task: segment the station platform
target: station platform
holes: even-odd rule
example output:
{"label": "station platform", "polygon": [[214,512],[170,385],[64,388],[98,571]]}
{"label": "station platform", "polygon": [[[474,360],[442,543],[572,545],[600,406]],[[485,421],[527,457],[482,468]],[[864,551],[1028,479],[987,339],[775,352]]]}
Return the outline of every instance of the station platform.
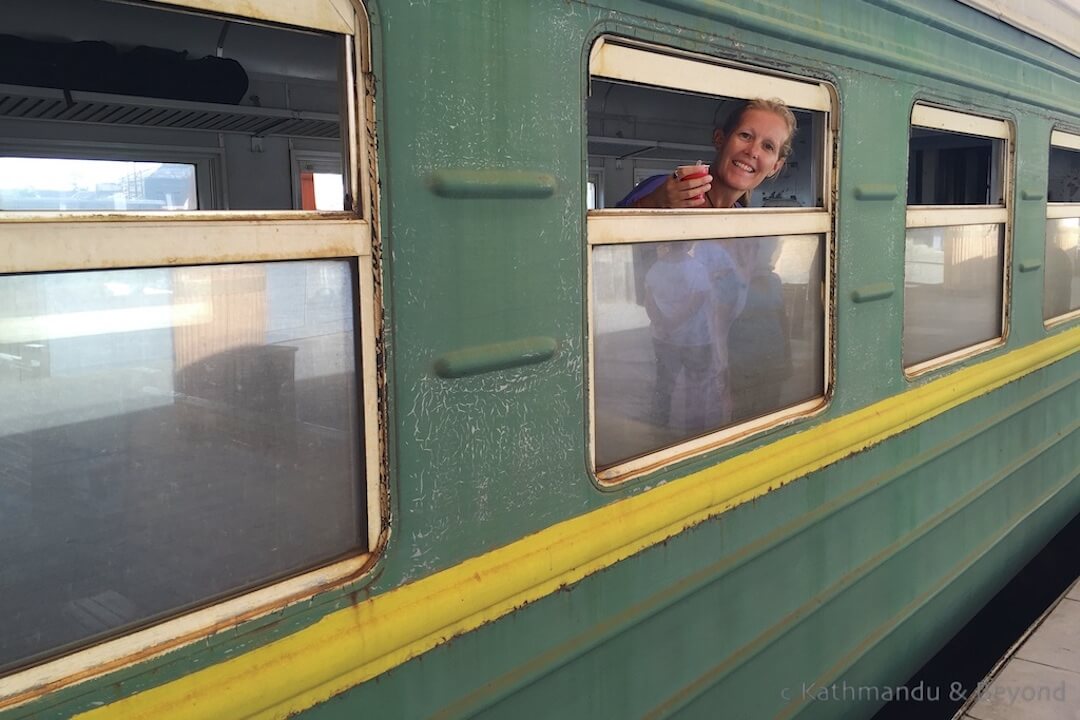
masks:
{"label": "station platform", "polygon": [[953,720],[1080,720],[1080,578],[1072,585],[1025,633],[969,696]]}

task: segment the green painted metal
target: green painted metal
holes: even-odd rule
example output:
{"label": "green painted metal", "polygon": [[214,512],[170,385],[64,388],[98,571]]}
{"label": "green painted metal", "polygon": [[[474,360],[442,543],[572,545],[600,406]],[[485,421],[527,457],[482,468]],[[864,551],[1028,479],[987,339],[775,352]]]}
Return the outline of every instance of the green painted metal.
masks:
{"label": "green painted metal", "polygon": [[435,374],[445,378],[457,378],[539,363],[550,359],[556,352],[557,344],[554,338],[528,338],[489,345],[461,349],[449,352],[438,358],[435,363]]}
{"label": "green painted metal", "polygon": [[893,200],[899,195],[899,191],[896,185],[882,184],[867,184],[854,187],[854,195],[856,199],[863,200]]}
{"label": "green painted metal", "polygon": [[[370,2],[376,78],[389,413],[392,532],[376,571],[355,584],[171,653],[0,714],[0,718],[59,718],[165,682],[306,627],[331,611],[440,570],[558,522],[903,391],[949,369],[910,382],[900,367],[903,300],[904,228],[908,120],[915,100],[932,100],[1007,116],[1017,126],[1013,253],[1022,269],[1043,256],[1048,137],[1055,124],[1080,125],[1079,61],[958,3],[839,0],[835,2],[666,0],[411,2]],[[819,700],[802,684],[880,687],[902,683],[1080,508],[1080,359],[1073,356],[875,447],[778,490],[434,650],[305,713],[304,717],[718,717],[870,717],[874,700]],[[814,418],[708,453],[610,491],[599,491],[587,472],[585,375],[584,103],[589,46],[607,33],[831,81],[839,95],[835,264],[835,392],[828,410]],[[1008,342],[966,364],[976,363],[1043,338],[1041,273],[1023,272],[1012,277]]]}
{"label": "green painted metal", "polygon": [[895,288],[891,282],[882,282],[880,283],[875,283],[858,288],[852,291],[851,298],[856,303],[862,303],[886,299],[892,296],[895,292]]}
{"label": "green painted metal", "polygon": [[432,189],[439,196],[456,198],[543,198],[552,196],[556,189],[556,180],[551,174],[510,170],[497,170],[441,169],[433,172],[431,178]]}

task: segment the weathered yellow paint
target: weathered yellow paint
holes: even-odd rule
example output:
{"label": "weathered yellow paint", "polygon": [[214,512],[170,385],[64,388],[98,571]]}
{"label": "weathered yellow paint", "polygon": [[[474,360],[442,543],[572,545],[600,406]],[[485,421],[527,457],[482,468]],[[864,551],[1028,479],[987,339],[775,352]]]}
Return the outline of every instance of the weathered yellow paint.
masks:
{"label": "weathered yellow paint", "polygon": [[85,720],[230,717],[281,718],[314,705],[407,661],[456,635],[467,632],[662,541],[698,523],[911,428],[946,411],[1080,350],[1080,328],[1074,328],[1029,346],[955,372],[935,381],[651,490],[566,521],[487,554],[329,615],[314,625],[288,637],[170,683],[80,715]]}

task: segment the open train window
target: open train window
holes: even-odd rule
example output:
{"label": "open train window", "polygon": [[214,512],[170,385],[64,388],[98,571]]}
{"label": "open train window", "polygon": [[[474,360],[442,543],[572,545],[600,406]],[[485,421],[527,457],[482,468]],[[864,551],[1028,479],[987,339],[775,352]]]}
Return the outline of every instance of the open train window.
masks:
{"label": "open train window", "polygon": [[[206,1],[171,2],[188,8],[96,0],[13,0],[5,4],[0,53],[17,50],[24,62],[0,65],[0,335],[0,564],[5,582],[0,598],[0,705],[73,681],[267,613],[357,575],[376,547],[385,522],[379,489],[375,285],[368,195],[356,191],[352,213],[207,213],[203,209],[291,209],[293,168],[336,176],[338,202],[344,187],[370,189],[368,146],[342,140],[368,136],[369,102],[355,71],[368,72],[366,17],[328,0],[260,8],[259,19],[242,20],[251,3],[214,0],[226,18],[197,11]],[[242,94],[231,82],[201,88],[195,58],[216,58],[236,57],[251,82]],[[154,80],[134,74],[133,52]],[[95,79],[104,66],[120,76]]]}
{"label": "open train window", "polygon": [[1051,136],[1047,200],[1047,221],[1044,272],[1044,296],[1043,313],[1045,321],[1063,321],[1077,317],[1080,306],[1080,135],[1055,130]]}
{"label": "open train window", "polygon": [[[826,84],[608,38],[599,40],[591,50],[588,105],[588,167],[599,169],[604,191],[591,193],[597,208],[588,210],[591,438],[593,467],[601,483],[621,480],[685,456],[811,412],[825,403],[829,362],[825,305],[832,226],[830,202],[833,94]],[[674,204],[653,194],[670,179],[705,174],[710,164],[714,183],[689,206]],[[779,104],[746,105],[753,98],[781,98],[791,115]],[[791,119],[799,128],[790,134]]]}
{"label": "open train window", "polygon": [[1008,221],[1008,176],[1006,162],[1012,127],[1004,121],[916,103],[912,113],[909,146],[906,226],[903,355],[904,369],[910,376],[1000,343],[1003,334],[1004,262]]}
{"label": "open train window", "polygon": [[[199,204],[179,186],[172,170],[143,168],[122,174],[52,163],[51,172],[35,186],[5,188],[3,210],[68,211],[312,210],[301,203],[290,154],[304,151],[329,157],[341,169],[346,150],[342,129],[349,111],[345,89],[349,60],[344,37],[331,33],[303,32],[270,25],[174,11],[169,23],[159,22],[163,10],[146,5],[99,0],[5,0],[0,38],[0,143],[39,149],[39,157],[63,158],[71,148],[98,161],[144,160],[153,163],[171,152],[214,156],[213,175],[204,179]],[[350,179],[335,190],[333,207],[354,209]],[[50,208],[48,198],[55,198],[62,208]]]}

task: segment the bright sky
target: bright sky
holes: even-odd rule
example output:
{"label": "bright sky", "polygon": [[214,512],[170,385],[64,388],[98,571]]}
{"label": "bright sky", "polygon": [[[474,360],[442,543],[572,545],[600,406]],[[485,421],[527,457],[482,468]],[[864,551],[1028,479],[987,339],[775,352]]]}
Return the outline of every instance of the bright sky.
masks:
{"label": "bright sky", "polygon": [[73,186],[83,189],[94,190],[98,184],[119,182],[121,178],[134,172],[137,168],[145,175],[161,167],[161,163],[143,162],[40,158],[0,157],[0,189],[70,190]]}
{"label": "bright sky", "polygon": [[316,204],[316,209],[326,211],[340,211],[344,209],[344,188],[342,174],[314,173],[314,188]]}

